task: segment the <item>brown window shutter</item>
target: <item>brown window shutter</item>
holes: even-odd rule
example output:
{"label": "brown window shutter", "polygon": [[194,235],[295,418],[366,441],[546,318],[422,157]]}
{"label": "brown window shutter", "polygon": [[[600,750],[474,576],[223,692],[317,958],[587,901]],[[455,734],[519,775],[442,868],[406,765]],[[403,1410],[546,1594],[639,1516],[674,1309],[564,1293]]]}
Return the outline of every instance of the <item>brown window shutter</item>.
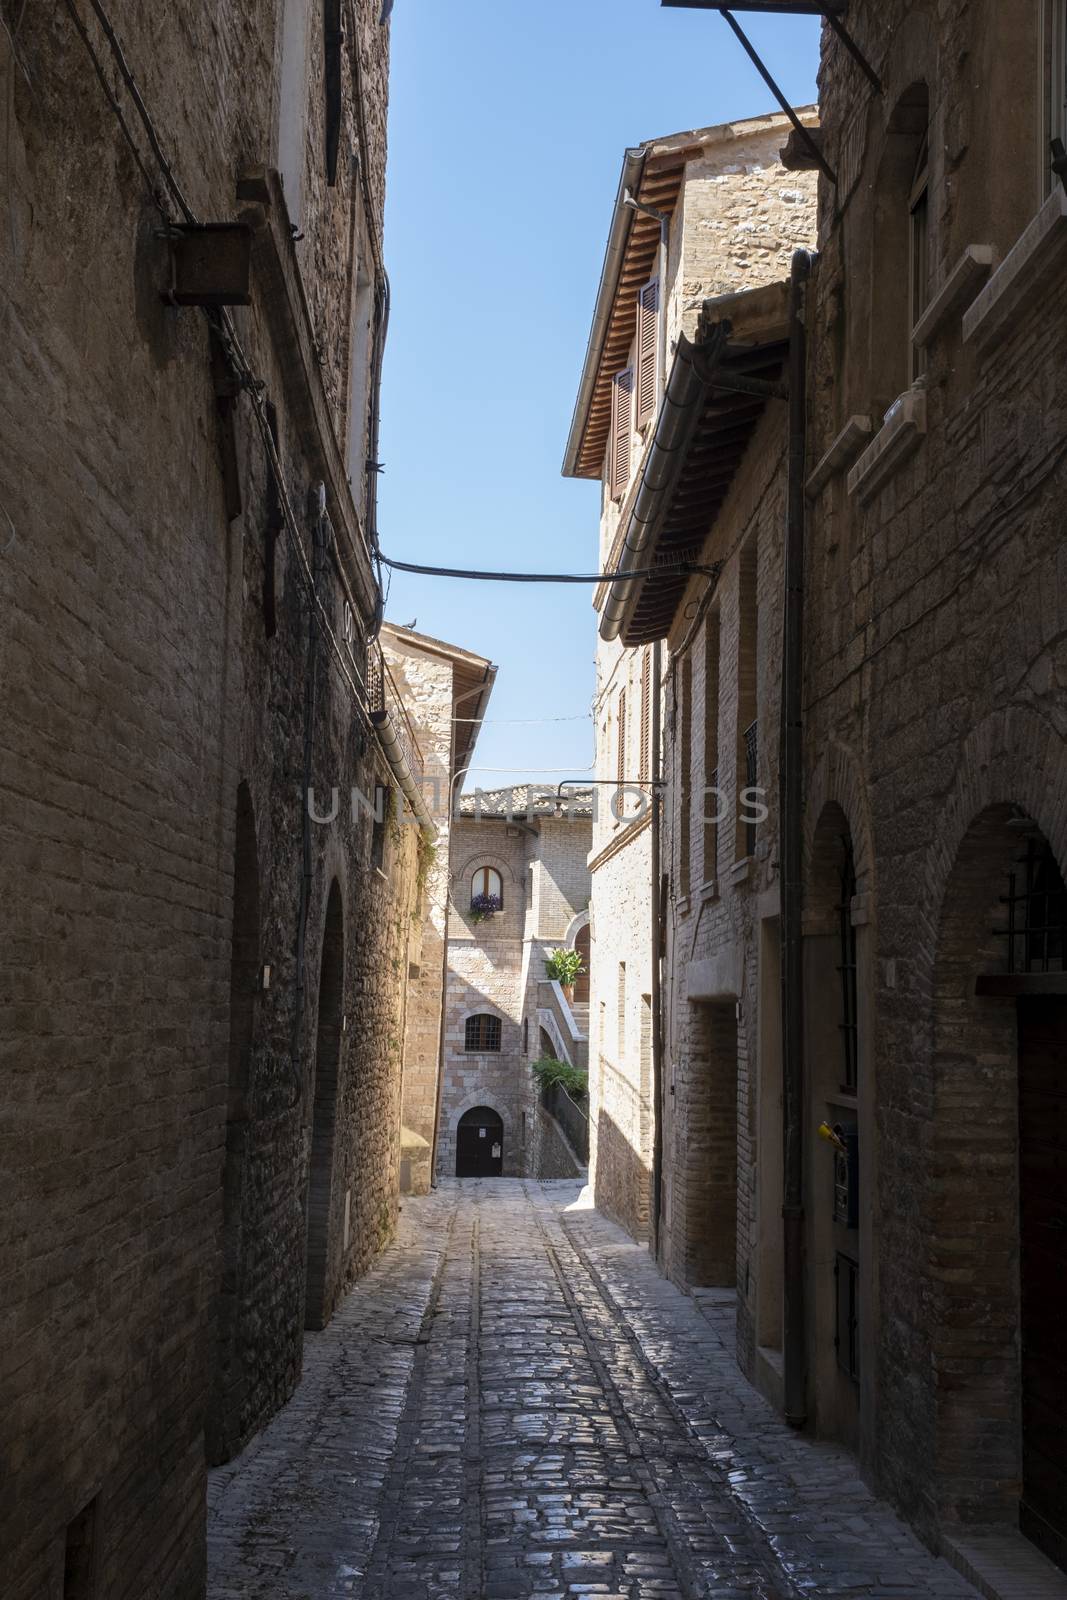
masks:
{"label": "brown window shutter", "polygon": [[638,302],[637,345],[637,424],[640,428],[655,414],[657,395],[659,308],[659,278],[653,278],[639,291]]}
{"label": "brown window shutter", "polygon": [[620,788],[626,781],[625,765],[626,753],[626,693],[623,689],[619,694],[618,711],[617,754],[617,783]]}
{"label": "brown window shutter", "polygon": [[624,492],[629,479],[630,470],[631,436],[633,425],[633,402],[634,368],[627,368],[615,375],[612,385],[612,431],[611,492],[614,497]]}
{"label": "brown window shutter", "polygon": [[640,754],[639,774],[641,783],[650,783],[650,724],[651,688],[650,651],[646,649],[642,658],[641,671]]}

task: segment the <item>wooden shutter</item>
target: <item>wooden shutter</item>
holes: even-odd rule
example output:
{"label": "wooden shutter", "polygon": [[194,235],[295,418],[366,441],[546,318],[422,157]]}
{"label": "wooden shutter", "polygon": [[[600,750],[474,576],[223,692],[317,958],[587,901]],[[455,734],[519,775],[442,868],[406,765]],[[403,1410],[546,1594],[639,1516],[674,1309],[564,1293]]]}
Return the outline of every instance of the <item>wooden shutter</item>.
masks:
{"label": "wooden shutter", "polygon": [[619,693],[618,710],[617,749],[617,783],[619,787],[623,786],[626,780],[625,766],[626,762],[626,694],[624,690]]}
{"label": "wooden shutter", "polygon": [[627,368],[615,375],[612,385],[612,416],[611,493],[614,498],[624,492],[630,476],[631,440],[633,424],[633,402],[634,368]]}
{"label": "wooden shutter", "polygon": [[639,291],[637,333],[637,424],[640,428],[655,415],[657,398],[659,309],[659,278],[653,278]]}
{"label": "wooden shutter", "polygon": [[651,651],[646,649],[642,658],[641,673],[640,744],[639,775],[641,783],[648,784],[651,778],[650,761],[651,657]]}

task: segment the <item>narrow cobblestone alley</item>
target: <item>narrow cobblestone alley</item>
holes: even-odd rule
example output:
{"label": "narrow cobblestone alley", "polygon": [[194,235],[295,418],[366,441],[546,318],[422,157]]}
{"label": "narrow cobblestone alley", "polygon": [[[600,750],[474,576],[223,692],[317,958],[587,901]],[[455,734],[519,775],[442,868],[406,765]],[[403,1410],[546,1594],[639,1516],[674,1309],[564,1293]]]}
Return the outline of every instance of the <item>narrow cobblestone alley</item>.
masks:
{"label": "narrow cobblestone alley", "polygon": [[646,1252],[583,1203],[575,1184],[474,1180],[443,1185],[433,1197],[406,1203],[397,1239],[322,1334],[309,1336],[303,1379],[294,1399],[237,1461],[211,1475],[209,1540],[212,1600],[319,1600],[342,1595],[377,1600],[512,1600],[580,1595],[648,1600],[709,1596],[725,1600],[858,1595],[900,1600],[972,1595],[974,1591],[865,1490],[845,1454],[794,1436],[739,1374],[710,1304],[702,1309],[659,1277]]}

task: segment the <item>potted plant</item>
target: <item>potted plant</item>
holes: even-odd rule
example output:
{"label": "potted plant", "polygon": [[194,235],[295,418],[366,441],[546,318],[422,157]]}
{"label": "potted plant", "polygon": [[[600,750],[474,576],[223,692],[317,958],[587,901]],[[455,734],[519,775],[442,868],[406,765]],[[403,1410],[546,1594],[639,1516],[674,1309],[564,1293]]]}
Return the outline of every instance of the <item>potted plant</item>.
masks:
{"label": "potted plant", "polygon": [[478,894],[473,896],[470,905],[470,920],[476,924],[481,922],[502,909],[502,902],[500,896],[489,894]]}
{"label": "potted plant", "polygon": [[580,953],[573,949],[558,948],[551,951],[545,961],[546,974],[550,980],[559,982],[569,1004],[573,999],[575,981],[585,970]]}

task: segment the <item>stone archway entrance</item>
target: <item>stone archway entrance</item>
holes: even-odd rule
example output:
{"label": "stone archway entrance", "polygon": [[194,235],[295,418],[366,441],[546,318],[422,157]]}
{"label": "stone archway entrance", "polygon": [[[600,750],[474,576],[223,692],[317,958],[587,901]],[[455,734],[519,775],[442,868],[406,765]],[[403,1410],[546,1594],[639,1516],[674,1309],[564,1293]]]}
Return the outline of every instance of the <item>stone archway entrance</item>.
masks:
{"label": "stone archway entrance", "polygon": [[932,1257],[939,1279],[935,1341],[939,1497],[943,1519],[986,1524],[1017,1517],[1022,1531],[1061,1566],[1067,1566],[1067,1368],[1061,1340],[1067,1297],[1067,992],[1064,963],[1067,940],[1067,898],[1059,866],[1036,824],[1018,807],[995,804],[974,820],[962,843],[946,890],[934,978],[936,1134],[931,1165]]}
{"label": "stone archway entrance", "polygon": [[577,1004],[588,1005],[590,997],[590,925],[587,921],[578,932],[574,941],[574,948],[581,957],[584,970],[579,974],[574,986],[574,999]]}
{"label": "stone archway entrance", "polygon": [[503,1121],[499,1114],[488,1107],[480,1106],[467,1111],[460,1119],[457,1130],[457,1152],[456,1177],[493,1177],[502,1175],[503,1163]]}

